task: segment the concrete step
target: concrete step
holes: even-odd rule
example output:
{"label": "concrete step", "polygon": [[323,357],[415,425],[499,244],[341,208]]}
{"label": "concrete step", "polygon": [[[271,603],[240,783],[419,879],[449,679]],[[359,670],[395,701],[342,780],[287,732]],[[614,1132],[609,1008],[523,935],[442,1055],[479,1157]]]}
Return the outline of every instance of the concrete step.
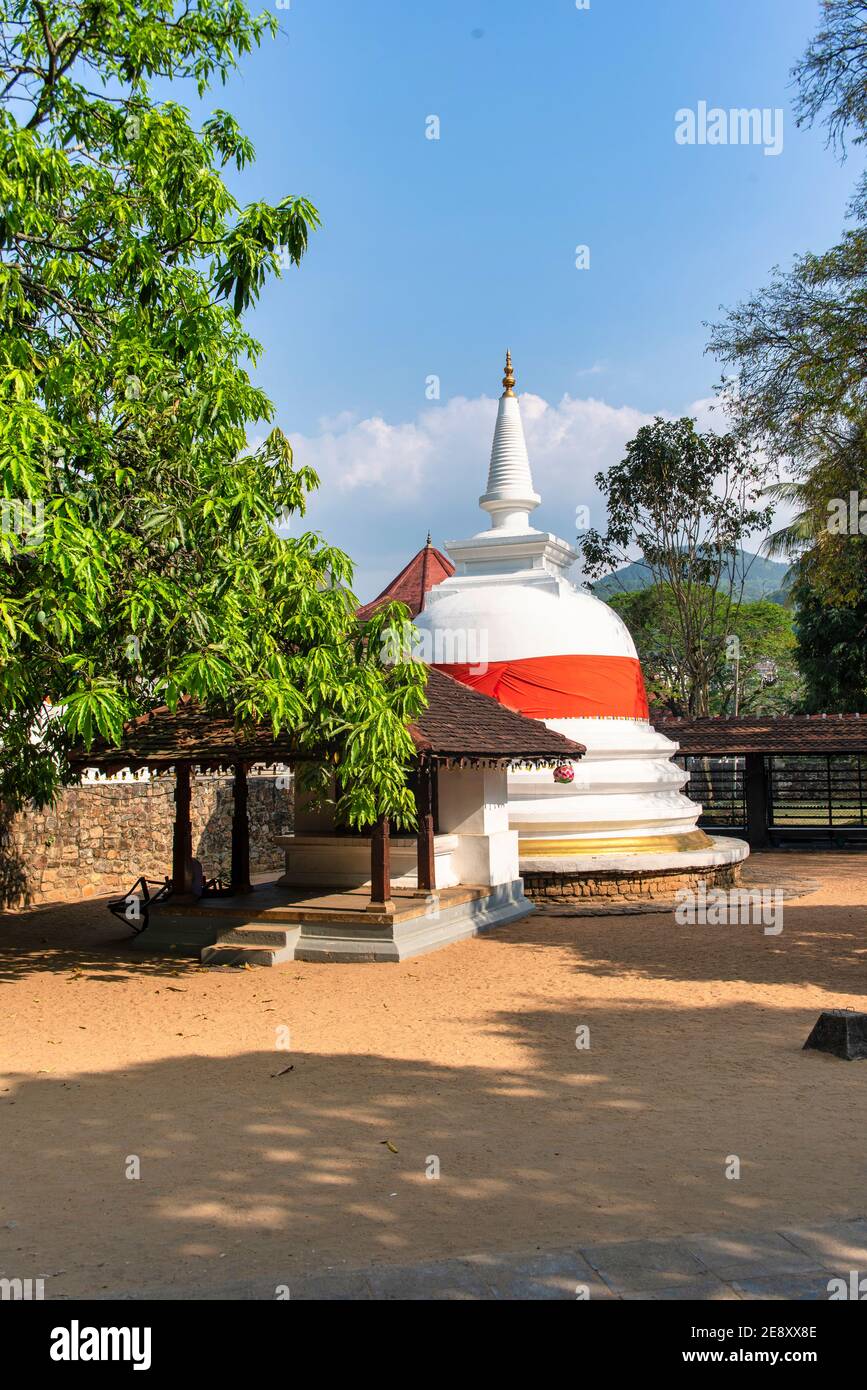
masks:
{"label": "concrete step", "polygon": [[256,946],[280,948],[293,943],[298,934],[299,926],[281,927],[264,927],[257,925],[249,925],[218,931],[215,944],[220,945]]}
{"label": "concrete step", "polygon": [[209,966],[229,966],[242,967],[246,965],[270,967],[291,961],[295,958],[295,947],[300,934],[300,927],[281,929],[264,929],[257,927],[239,927],[220,932],[215,943],[204,947],[201,953],[201,964]]}

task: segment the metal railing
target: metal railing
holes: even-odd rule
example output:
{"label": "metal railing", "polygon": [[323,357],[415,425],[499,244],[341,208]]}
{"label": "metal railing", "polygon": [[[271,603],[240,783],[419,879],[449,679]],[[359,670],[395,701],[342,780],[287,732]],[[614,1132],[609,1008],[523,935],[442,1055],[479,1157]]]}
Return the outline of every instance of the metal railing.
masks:
{"label": "metal railing", "polygon": [[[867,840],[867,754],[801,755],[765,755],[764,762],[767,820],[771,843],[830,840],[836,842]],[[676,760],[691,773],[685,792],[693,800],[703,805],[699,825],[707,830],[744,831],[748,823],[745,789],[745,759],[738,757],[680,755]]]}
{"label": "metal railing", "polygon": [[798,827],[861,828],[867,826],[865,811],[865,788],[867,784],[867,763],[861,754],[823,756],[774,756],[767,759],[769,806],[769,825],[778,828]]}
{"label": "metal railing", "polygon": [[744,789],[744,758],[730,757],[682,756],[676,759],[690,774],[690,779],[684,790],[692,800],[701,803],[703,810],[699,823],[705,829],[743,829],[746,825],[746,807]]}

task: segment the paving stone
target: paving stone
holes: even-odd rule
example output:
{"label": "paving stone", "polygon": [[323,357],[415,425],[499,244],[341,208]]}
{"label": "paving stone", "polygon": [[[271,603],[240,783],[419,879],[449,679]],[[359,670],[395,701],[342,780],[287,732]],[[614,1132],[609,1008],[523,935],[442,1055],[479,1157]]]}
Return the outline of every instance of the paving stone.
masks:
{"label": "paving stone", "polygon": [[577,1285],[587,1287],[591,1300],[610,1299],[616,1296],[581,1255],[570,1251],[560,1251],[531,1256],[494,1256],[482,1255],[471,1257],[469,1261],[489,1285],[497,1298],[505,1300],[558,1300],[577,1301]]}
{"label": "paving stone", "polygon": [[816,1264],[842,1275],[856,1268],[867,1276],[867,1219],[861,1218],[856,1220],[839,1222],[803,1229],[784,1229],[780,1232],[792,1244],[812,1258]]}
{"label": "paving stone", "polygon": [[706,1278],[711,1277],[698,1259],[679,1242],[649,1241],[635,1241],[602,1246],[583,1247],[581,1253],[614,1291],[620,1293],[646,1291],[690,1283],[699,1284]]}
{"label": "paving stone", "polygon": [[404,1301],[433,1300],[491,1300],[495,1297],[487,1282],[468,1261],[454,1260],[402,1267],[378,1267],[364,1271],[374,1299]]}
{"label": "paving stone", "polygon": [[655,1289],[622,1294],[623,1301],[738,1301],[740,1296],[731,1285],[712,1277],[707,1277],[696,1283],[683,1284],[663,1289]]}
{"label": "paving stone", "polygon": [[[380,1266],[353,1270],[341,1268],[288,1276],[291,1300],[312,1301],[483,1301],[576,1301],[576,1285],[586,1284],[592,1301],[730,1301],[734,1300],[817,1301],[829,1299],[828,1281],[835,1276],[867,1278],[867,1219],[862,1218],[799,1230],[687,1236],[672,1240],[646,1240],[532,1253],[478,1253],[458,1259],[430,1261],[409,1266]],[[96,1294],[97,1299],[176,1299],[188,1297],[211,1300],[274,1300],[276,1285],[286,1277],[280,1275],[276,1281],[257,1278],[206,1289],[190,1288],[179,1283],[160,1289]]]}
{"label": "paving stone", "polygon": [[363,1271],[334,1271],[336,1272],[296,1278],[288,1282],[292,1301],[371,1301],[374,1296],[366,1275]]}
{"label": "paving stone", "polygon": [[732,1286],[744,1299],[770,1301],[822,1301],[828,1299],[828,1273],[821,1274],[784,1276],[779,1275],[763,1278],[734,1280]]}
{"label": "paving stone", "polygon": [[680,1243],[699,1259],[710,1272],[722,1280],[790,1274],[818,1272],[819,1265],[814,1257],[795,1247],[782,1235],[776,1232],[766,1233],[741,1233],[686,1237]]}

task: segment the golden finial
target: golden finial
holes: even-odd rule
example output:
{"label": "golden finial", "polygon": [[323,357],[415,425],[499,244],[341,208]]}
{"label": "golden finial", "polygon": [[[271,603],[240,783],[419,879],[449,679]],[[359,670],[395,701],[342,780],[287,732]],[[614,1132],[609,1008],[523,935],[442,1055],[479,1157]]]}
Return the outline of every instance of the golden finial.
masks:
{"label": "golden finial", "polygon": [[511,355],[510,350],[507,350],[506,357],[506,368],[505,375],[503,379],[504,392],[504,396],[514,396],[515,377],[513,373]]}

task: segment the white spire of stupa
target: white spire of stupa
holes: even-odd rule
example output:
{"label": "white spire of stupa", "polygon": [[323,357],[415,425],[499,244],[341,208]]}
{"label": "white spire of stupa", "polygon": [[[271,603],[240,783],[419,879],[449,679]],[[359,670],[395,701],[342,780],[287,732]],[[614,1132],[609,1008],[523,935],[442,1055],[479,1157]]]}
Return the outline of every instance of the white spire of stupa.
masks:
{"label": "white spire of stupa", "polygon": [[518,400],[514,393],[515,379],[512,369],[511,354],[506,352],[506,372],[503,380],[504,392],[500,400],[491,456],[486,492],[479,500],[480,507],[490,514],[492,529],[522,532],[530,531],[529,516],[542,500],[534,490]]}

